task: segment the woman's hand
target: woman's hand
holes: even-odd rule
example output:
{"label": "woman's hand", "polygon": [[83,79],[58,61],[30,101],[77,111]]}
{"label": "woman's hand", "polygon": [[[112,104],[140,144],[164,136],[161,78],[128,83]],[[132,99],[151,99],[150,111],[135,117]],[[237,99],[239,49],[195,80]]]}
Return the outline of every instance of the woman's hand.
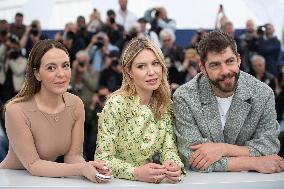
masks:
{"label": "woman's hand", "polygon": [[136,168],[134,173],[135,179],[141,181],[145,182],[154,183],[158,184],[159,183],[166,177],[166,171],[167,171],[164,165],[161,165],[153,163],[149,163],[142,166]]}
{"label": "woman's hand", "polygon": [[99,183],[104,182],[108,182],[108,180],[102,180],[97,178],[96,175],[97,173],[106,174],[104,175],[109,175],[111,174],[111,170],[105,165],[106,164],[100,161],[91,161],[89,162],[83,163],[81,170],[82,175],[88,179],[93,182]]}
{"label": "woman's hand", "polygon": [[110,166],[107,165],[105,161],[99,160],[94,160],[96,161],[91,161],[94,166],[99,173],[110,176],[112,175],[112,171]]}
{"label": "woman's hand", "polygon": [[180,182],[181,180],[181,167],[177,164],[170,160],[166,160],[163,164],[163,166],[164,164],[167,170],[166,173],[166,178],[170,181],[168,182],[175,183]]}

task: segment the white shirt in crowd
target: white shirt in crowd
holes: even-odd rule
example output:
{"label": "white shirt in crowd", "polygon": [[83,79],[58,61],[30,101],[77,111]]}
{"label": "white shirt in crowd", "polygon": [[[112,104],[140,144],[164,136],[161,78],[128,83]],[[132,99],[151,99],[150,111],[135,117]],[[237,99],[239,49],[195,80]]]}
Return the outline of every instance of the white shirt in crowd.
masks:
{"label": "white shirt in crowd", "polygon": [[125,31],[130,31],[128,30],[132,28],[137,21],[138,18],[137,17],[134,13],[128,10],[124,11],[123,12],[120,8],[116,13],[116,22],[121,25],[124,26]]}

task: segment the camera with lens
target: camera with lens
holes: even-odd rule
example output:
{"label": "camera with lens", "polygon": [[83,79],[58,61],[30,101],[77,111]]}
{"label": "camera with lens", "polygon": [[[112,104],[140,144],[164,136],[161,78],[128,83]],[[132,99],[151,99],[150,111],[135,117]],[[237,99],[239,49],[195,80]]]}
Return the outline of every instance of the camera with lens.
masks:
{"label": "camera with lens", "polygon": [[151,11],[150,16],[151,14],[152,19],[155,19],[156,17],[156,19],[160,17],[160,13],[159,9],[155,8],[154,7]]}
{"label": "camera with lens", "polygon": [[84,67],[85,66],[85,62],[83,61],[79,61],[78,64],[80,67]]}
{"label": "camera with lens", "polygon": [[102,36],[98,36],[97,39],[97,40],[94,45],[97,46],[98,49],[101,49],[104,45],[104,38]]}
{"label": "camera with lens", "polygon": [[8,37],[8,39],[12,44],[19,45],[19,40],[18,36],[17,36],[14,34],[9,34]]}
{"label": "camera with lens", "polygon": [[110,23],[113,24],[115,23],[115,18],[111,17],[110,19]]}
{"label": "camera with lens", "polygon": [[101,103],[105,102],[106,100],[106,96],[104,95],[99,95],[98,98]]}
{"label": "camera with lens", "polygon": [[111,63],[111,65],[115,67],[119,65],[119,60],[117,59],[113,59]]}
{"label": "camera with lens", "polygon": [[266,30],[266,26],[264,25],[260,25],[262,26],[258,26],[257,29],[257,35],[262,36],[263,36]]}
{"label": "camera with lens", "polygon": [[32,24],[31,27],[30,33],[34,36],[37,36],[39,33],[38,29],[36,24]]}
{"label": "camera with lens", "polygon": [[21,52],[20,49],[15,48],[11,48],[7,53],[9,59],[15,60],[19,57],[21,56]]}
{"label": "camera with lens", "polygon": [[0,29],[0,35],[2,36],[6,36],[8,33],[8,31],[4,29]]}

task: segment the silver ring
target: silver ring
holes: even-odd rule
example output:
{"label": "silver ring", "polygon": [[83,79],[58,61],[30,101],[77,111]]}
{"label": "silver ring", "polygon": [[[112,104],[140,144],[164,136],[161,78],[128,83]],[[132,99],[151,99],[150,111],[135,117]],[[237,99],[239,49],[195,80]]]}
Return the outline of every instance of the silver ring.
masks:
{"label": "silver ring", "polygon": [[179,175],[178,179],[179,183],[181,181],[181,177]]}

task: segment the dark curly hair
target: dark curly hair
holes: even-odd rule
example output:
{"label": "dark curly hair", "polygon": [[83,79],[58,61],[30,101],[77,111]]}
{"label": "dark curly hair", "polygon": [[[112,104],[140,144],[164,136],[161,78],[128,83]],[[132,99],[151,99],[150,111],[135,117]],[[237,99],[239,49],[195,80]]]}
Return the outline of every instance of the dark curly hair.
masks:
{"label": "dark curly hair", "polygon": [[202,64],[205,64],[207,57],[208,52],[214,52],[219,53],[221,52],[228,47],[230,47],[235,55],[237,55],[238,54],[237,49],[236,43],[235,43],[234,39],[227,34],[218,30],[215,30],[211,32],[206,34],[205,35],[201,40],[198,45],[198,53],[199,53]]}

